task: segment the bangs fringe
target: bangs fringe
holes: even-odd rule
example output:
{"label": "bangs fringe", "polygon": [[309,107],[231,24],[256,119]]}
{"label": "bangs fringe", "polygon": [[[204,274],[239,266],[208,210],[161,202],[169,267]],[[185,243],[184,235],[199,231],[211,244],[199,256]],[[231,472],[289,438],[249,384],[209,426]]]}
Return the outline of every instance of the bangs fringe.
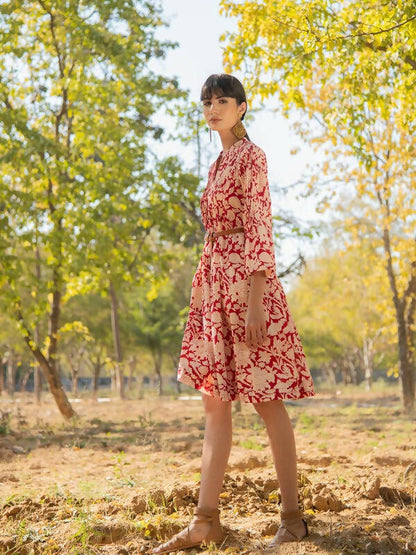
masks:
{"label": "bangs fringe", "polygon": [[236,90],[235,84],[233,82],[233,78],[231,75],[223,74],[214,74],[209,77],[202,88],[200,100],[202,101],[211,99],[213,95],[230,97],[234,98],[238,98],[238,94]]}

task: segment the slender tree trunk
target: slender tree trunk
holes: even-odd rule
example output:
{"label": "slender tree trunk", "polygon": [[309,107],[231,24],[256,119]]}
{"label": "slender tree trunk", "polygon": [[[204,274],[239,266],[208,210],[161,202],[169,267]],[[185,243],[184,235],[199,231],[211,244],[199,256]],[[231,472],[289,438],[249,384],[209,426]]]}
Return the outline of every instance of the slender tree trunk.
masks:
{"label": "slender tree trunk", "polygon": [[32,372],[32,371],[30,368],[26,370],[25,371],[20,381],[19,390],[19,391],[23,393],[25,391],[27,384],[27,383]]}
{"label": "slender tree trunk", "polygon": [[93,365],[93,385],[92,389],[93,397],[96,398],[98,397],[98,392],[99,378],[101,370],[101,360],[100,353],[98,353],[97,358],[94,362]]}
{"label": "slender tree trunk", "polygon": [[76,414],[71,405],[64,390],[60,379],[57,370],[55,363],[54,365],[48,365],[45,367],[41,365],[41,367],[46,377],[48,384],[50,390],[57,404],[60,411],[64,417],[68,419],[73,418]]}
{"label": "slender tree trunk", "polygon": [[70,364],[72,381],[72,392],[74,396],[78,396],[78,378],[79,372],[75,362],[75,366],[74,364]]}
{"label": "slender tree trunk", "polygon": [[111,322],[113,337],[115,357],[116,366],[115,369],[117,377],[117,386],[120,399],[124,399],[125,395],[124,388],[123,357],[122,352],[120,334],[119,324],[118,301],[116,291],[112,282],[110,282],[109,290],[110,294],[111,310]]}
{"label": "slender tree trunk", "polygon": [[10,397],[14,397],[15,389],[15,374],[14,357],[12,352],[10,351],[7,355],[7,363],[6,367],[7,375],[7,391]]}
{"label": "slender tree trunk", "polygon": [[38,404],[40,404],[41,400],[42,384],[42,373],[39,364],[36,364],[34,370],[34,390],[36,402]]}
{"label": "slender tree trunk", "polygon": [[399,375],[401,384],[403,404],[406,412],[413,412],[415,401],[415,371],[409,346],[406,324],[403,313],[398,319],[398,336],[399,358]]}
{"label": "slender tree trunk", "polygon": [[62,415],[68,419],[73,418],[76,414],[72,407],[64,390],[62,384],[55,361],[52,363],[45,360],[46,364],[40,364],[42,370],[46,378],[50,390]]}
{"label": "slender tree trunk", "polygon": [[366,390],[370,392],[373,382],[374,364],[373,347],[374,341],[368,337],[364,337],[363,342],[363,355],[364,375],[366,386]]}
{"label": "slender tree trunk", "polygon": [[[390,230],[385,228],[383,234],[384,248],[386,256],[386,267],[393,298],[393,302],[396,314],[398,345],[399,373],[402,393],[402,398],[405,412],[409,413],[413,412],[415,403],[415,369],[412,355],[411,338],[408,333],[408,323],[406,319],[406,306],[409,301],[412,307],[415,294],[416,280],[415,274],[411,276],[406,293],[400,298],[395,275],[391,251]],[[408,320],[412,320],[413,314],[407,314]],[[391,215],[388,210],[387,215]]]}
{"label": "slender tree trunk", "polygon": [[136,366],[136,358],[134,355],[129,358],[129,373],[127,383],[127,387],[129,391],[130,391],[132,387],[133,377]]}
{"label": "slender tree trunk", "polygon": [[[34,369],[34,388],[35,398],[38,405],[41,401],[42,377],[40,365],[36,362]],[[40,285],[41,280],[41,276],[40,253],[38,237],[38,228],[36,231],[36,277]],[[40,339],[40,335],[39,326],[40,325],[36,324],[34,334],[35,343],[39,346]]]}
{"label": "slender tree trunk", "polygon": [[0,394],[1,396],[5,388],[4,377],[4,368],[5,358],[1,359],[0,360]]}
{"label": "slender tree trunk", "polygon": [[158,392],[160,396],[163,395],[163,387],[161,369],[162,371],[162,357],[163,357],[161,349],[156,349],[153,353],[154,364],[155,372],[158,378]]}
{"label": "slender tree trunk", "polygon": [[332,363],[328,363],[323,365],[323,369],[326,375],[326,377],[331,385],[337,385],[336,367],[337,366]]}
{"label": "slender tree trunk", "polygon": [[26,326],[20,308],[17,311],[17,320],[20,324],[24,333],[24,339],[29,349],[32,353],[39,365],[47,381],[50,390],[61,413],[66,419],[70,419],[77,415],[73,409],[66,395],[61,382],[57,368],[55,356],[49,360],[44,355],[35,342],[33,337]]}
{"label": "slender tree trunk", "polygon": [[111,379],[111,391],[114,393],[118,391],[118,384],[117,386],[118,381],[117,376],[116,369],[114,361],[113,362],[112,360],[110,369]]}
{"label": "slender tree trunk", "polygon": [[[177,371],[179,362],[179,357],[171,354],[170,357],[172,361],[173,366],[173,370],[177,375]],[[176,386],[178,394],[180,394],[182,390],[181,386],[181,382],[177,380],[176,382]]]}

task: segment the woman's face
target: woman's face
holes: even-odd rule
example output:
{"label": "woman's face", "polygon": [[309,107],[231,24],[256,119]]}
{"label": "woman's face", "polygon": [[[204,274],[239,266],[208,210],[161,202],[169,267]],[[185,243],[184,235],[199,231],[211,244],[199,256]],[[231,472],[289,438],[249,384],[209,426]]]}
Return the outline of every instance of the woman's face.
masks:
{"label": "woman's face", "polygon": [[218,95],[214,94],[210,99],[203,99],[203,111],[204,117],[208,125],[212,130],[220,132],[229,130],[233,127],[246,111],[246,103],[244,102],[238,105],[235,98]]}

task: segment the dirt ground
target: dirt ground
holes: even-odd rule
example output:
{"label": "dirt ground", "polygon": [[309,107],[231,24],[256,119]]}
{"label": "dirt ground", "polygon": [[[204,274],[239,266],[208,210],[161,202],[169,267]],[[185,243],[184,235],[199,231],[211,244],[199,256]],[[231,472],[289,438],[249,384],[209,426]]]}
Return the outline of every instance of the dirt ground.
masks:
{"label": "dirt ground", "polygon": [[[74,404],[80,418],[71,423],[63,422],[51,398],[46,398],[39,407],[27,397],[0,398],[0,554],[120,554],[146,553],[162,539],[181,529],[188,521],[197,498],[203,430],[203,416],[200,399],[193,397],[152,399],[126,401],[78,399]],[[283,546],[280,555],[305,554],[416,554],[416,419],[402,415],[399,398],[392,392],[358,394],[326,395],[287,405],[295,430],[298,448],[298,478],[301,496],[309,524],[310,536],[304,542]],[[279,488],[274,474],[266,435],[261,421],[250,406],[243,405],[241,412],[234,412],[233,448],[221,498],[221,516],[228,535],[224,545],[204,551],[193,550],[187,553],[220,553],[239,554],[260,553],[276,531],[279,518]]]}

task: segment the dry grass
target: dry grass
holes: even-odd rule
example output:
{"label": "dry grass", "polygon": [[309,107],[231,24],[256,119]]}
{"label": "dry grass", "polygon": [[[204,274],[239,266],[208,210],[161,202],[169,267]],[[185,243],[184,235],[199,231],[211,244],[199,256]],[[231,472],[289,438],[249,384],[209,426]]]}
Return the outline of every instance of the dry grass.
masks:
{"label": "dry grass", "polygon": [[[179,530],[187,523],[198,492],[199,466],[203,432],[203,417],[200,402],[196,400],[154,399],[100,402],[83,399],[75,405],[80,418],[70,424],[63,422],[50,398],[37,407],[27,396],[13,401],[0,398],[0,554],[120,554],[145,553],[160,540]],[[416,552],[416,514],[415,510],[416,460],[416,421],[401,414],[398,398],[388,393],[323,396],[287,406],[296,429],[299,460],[299,485],[312,533],[306,542],[282,547],[280,554],[408,554]],[[263,426],[251,407],[243,405],[241,412],[234,414],[234,445],[221,499],[221,513],[228,535],[224,546],[203,552],[258,553],[277,528],[279,495]]]}

